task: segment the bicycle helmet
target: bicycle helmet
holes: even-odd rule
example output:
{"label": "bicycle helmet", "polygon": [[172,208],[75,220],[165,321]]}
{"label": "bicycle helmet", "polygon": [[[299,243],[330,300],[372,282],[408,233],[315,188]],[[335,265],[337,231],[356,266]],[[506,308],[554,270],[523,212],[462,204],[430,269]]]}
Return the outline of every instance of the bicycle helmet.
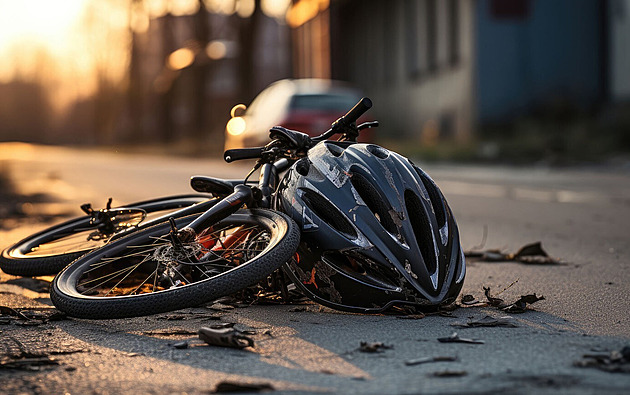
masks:
{"label": "bicycle helmet", "polygon": [[453,302],[461,289],[465,274],[465,261],[460,243],[457,225],[445,198],[429,176],[405,157],[374,144],[357,144],[323,141],[311,149],[306,157],[293,164],[279,185],[276,207],[289,214],[302,229],[301,242],[295,258],[284,266],[286,272],[299,289],[314,301],[334,309],[367,313],[384,311],[394,305],[436,306]]}

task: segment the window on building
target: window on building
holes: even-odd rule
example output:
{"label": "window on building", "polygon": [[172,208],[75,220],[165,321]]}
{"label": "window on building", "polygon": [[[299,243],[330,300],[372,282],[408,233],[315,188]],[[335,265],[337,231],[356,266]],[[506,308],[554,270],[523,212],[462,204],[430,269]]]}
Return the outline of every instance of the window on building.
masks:
{"label": "window on building", "polygon": [[398,42],[397,32],[398,28],[398,24],[396,22],[396,15],[397,3],[380,3],[383,17],[383,26],[384,38],[383,42],[384,64],[383,63],[384,81],[387,83],[391,82],[395,79],[397,56],[396,46]]}
{"label": "window on building", "polygon": [[497,19],[525,19],[528,17],[530,8],[530,0],[491,0],[490,7],[490,12],[493,17]]}
{"label": "window on building", "polygon": [[407,74],[413,78],[417,77],[420,73],[419,48],[420,43],[419,40],[419,26],[417,17],[418,13],[418,5],[417,0],[405,0],[404,5],[404,18],[405,24],[404,28],[405,40],[405,63]]}
{"label": "window on building", "polygon": [[450,65],[455,65],[459,62],[460,52],[460,19],[459,0],[448,0],[447,3],[448,31],[448,57]]}
{"label": "window on building", "polygon": [[427,63],[429,71],[435,71],[437,68],[437,21],[437,0],[426,0],[426,12],[427,46]]}

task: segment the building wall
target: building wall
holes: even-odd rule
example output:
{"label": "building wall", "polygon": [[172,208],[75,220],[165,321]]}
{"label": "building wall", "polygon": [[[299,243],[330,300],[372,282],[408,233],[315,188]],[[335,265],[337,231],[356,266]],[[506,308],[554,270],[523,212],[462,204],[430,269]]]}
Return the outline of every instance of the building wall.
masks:
{"label": "building wall", "polygon": [[330,19],[329,12],[327,9],[319,13],[306,23],[293,28],[292,37],[294,46],[293,61],[293,77],[298,78],[317,78],[328,79],[331,77],[330,70],[330,28],[329,23]]}
{"label": "building wall", "polygon": [[428,137],[465,139],[470,135],[473,120],[474,2],[467,0],[409,0],[390,2],[370,0],[358,1],[332,2],[331,7],[332,78],[350,81],[362,89],[375,103],[374,115],[382,124],[378,134],[417,139]]}
{"label": "building wall", "polygon": [[610,42],[610,89],[611,99],[615,101],[630,101],[630,0],[610,0],[609,5],[609,16],[610,24],[609,28]]}
{"label": "building wall", "polygon": [[605,39],[602,35],[602,2],[597,0],[523,0],[512,2],[521,4],[522,8],[502,8],[499,0],[478,0],[476,13],[477,61],[476,66],[478,109],[479,121],[488,121],[512,118],[532,110],[560,100],[581,107],[589,106],[602,100],[606,89],[605,73],[602,68],[606,63]]}
{"label": "building wall", "polygon": [[[204,136],[221,137],[226,123],[230,117],[230,109],[239,101],[239,66],[243,52],[239,46],[239,25],[247,21],[235,15],[207,13],[208,35],[205,42],[196,42],[194,16],[164,16],[150,20],[149,30],[137,37],[139,59],[141,95],[140,114],[131,115],[141,119],[139,130],[134,132],[143,138],[155,136],[157,131],[164,129],[165,113],[169,115],[168,123],[172,125],[172,139],[192,137],[196,126],[195,107],[200,99],[195,93],[198,89],[197,71],[202,68],[206,76],[201,96],[204,115],[203,126]],[[254,55],[255,70],[252,76],[252,91],[257,93],[273,82],[291,76],[290,51],[290,31],[288,27],[267,16],[262,16],[256,29]],[[181,47],[199,47],[195,64],[175,72],[167,68],[165,61],[170,53]],[[215,39],[230,45],[224,58],[211,60],[205,54],[205,46]]]}

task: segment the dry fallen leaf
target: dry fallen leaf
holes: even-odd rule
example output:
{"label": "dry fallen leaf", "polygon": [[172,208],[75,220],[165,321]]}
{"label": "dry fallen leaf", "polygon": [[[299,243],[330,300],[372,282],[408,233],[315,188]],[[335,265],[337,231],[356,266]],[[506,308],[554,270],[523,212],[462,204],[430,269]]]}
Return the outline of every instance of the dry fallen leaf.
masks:
{"label": "dry fallen leaf", "polygon": [[579,367],[593,367],[604,371],[618,373],[630,373],[630,346],[624,346],[621,350],[617,350],[604,354],[589,354],[583,355],[583,359],[574,362],[574,366]]}
{"label": "dry fallen leaf", "polygon": [[464,305],[472,305],[480,303],[473,295],[467,294],[468,295],[463,295],[461,299],[461,303]]}
{"label": "dry fallen leaf", "polygon": [[531,294],[529,295],[524,295],[518,300],[510,305],[503,307],[502,310],[509,313],[515,314],[524,313],[527,309],[527,305],[545,299],[543,295],[539,297],[535,294]]}
{"label": "dry fallen leaf", "polygon": [[465,327],[518,327],[513,321],[512,317],[506,316],[497,318],[486,315],[486,316],[480,319],[470,319],[464,323],[458,323],[450,324],[454,326],[467,328]]}
{"label": "dry fallen leaf", "polygon": [[455,371],[445,370],[447,371],[442,371],[434,372],[432,375],[436,377],[459,377],[467,375],[467,371]]}
{"label": "dry fallen leaf", "polygon": [[217,393],[240,392],[238,393],[250,392],[273,391],[274,387],[268,383],[244,383],[229,381],[224,381],[217,384],[214,392]]}
{"label": "dry fallen leaf", "polygon": [[542,247],[541,241],[522,246],[516,253],[504,253],[496,249],[490,249],[482,251],[469,251],[465,252],[465,257],[485,262],[499,262],[514,261],[526,264],[549,265],[555,265],[564,264],[564,262],[555,258],[549,256],[547,252]]}
{"label": "dry fallen leaf", "polygon": [[502,305],[504,302],[504,300],[499,298],[493,297],[491,296],[489,287],[483,287],[484,291],[484,293],[487,299],[489,304],[496,307]]}
{"label": "dry fallen leaf", "polygon": [[387,345],[381,342],[360,342],[360,346],[359,350],[360,352],[373,353],[381,352],[386,349],[390,349],[394,347],[393,346]]}
{"label": "dry fallen leaf", "polygon": [[486,343],[482,340],[475,339],[461,338],[457,333],[453,333],[451,336],[442,338],[438,338],[438,341],[444,343],[459,343],[478,344],[482,344]]}
{"label": "dry fallen leaf", "polygon": [[405,365],[410,366],[427,363],[434,362],[449,362],[456,361],[458,357],[444,356],[439,356],[435,357],[426,357],[415,359],[405,361]]}
{"label": "dry fallen leaf", "polygon": [[254,347],[254,343],[253,339],[247,336],[233,327],[215,329],[206,327],[202,327],[198,332],[199,338],[210,345],[225,347],[237,348],[241,349],[247,347]]}

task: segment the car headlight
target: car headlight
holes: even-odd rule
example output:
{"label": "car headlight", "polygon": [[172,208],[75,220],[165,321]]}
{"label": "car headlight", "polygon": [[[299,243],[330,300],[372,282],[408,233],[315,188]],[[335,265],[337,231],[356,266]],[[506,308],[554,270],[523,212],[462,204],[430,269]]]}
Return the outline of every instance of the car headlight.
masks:
{"label": "car headlight", "polygon": [[226,126],[227,132],[231,135],[236,136],[240,135],[245,132],[246,127],[246,123],[243,117],[232,117],[228,122]]}

